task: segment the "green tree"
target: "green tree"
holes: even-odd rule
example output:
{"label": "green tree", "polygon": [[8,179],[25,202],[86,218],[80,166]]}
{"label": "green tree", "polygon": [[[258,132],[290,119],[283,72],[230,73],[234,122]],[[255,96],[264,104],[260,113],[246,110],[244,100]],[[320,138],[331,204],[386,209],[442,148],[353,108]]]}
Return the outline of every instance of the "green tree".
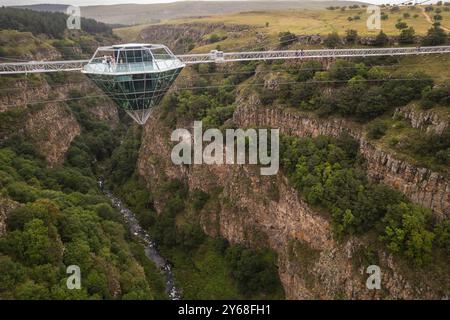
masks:
{"label": "green tree", "polygon": [[93,265],[93,261],[91,255],[91,250],[89,244],[85,241],[77,238],[74,242],[70,242],[65,245],[64,257],[64,261],[65,265],[76,265],[80,266],[80,268],[86,272],[91,269]]}
{"label": "green tree", "polygon": [[23,229],[26,223],[34,219],[39,219],[44,222],[46,226],[52,225],[56,225],[60,216],[60,211],[56,203],[47,199],[40,199],[32,203],[27,204],[26,206],[17,208],[10,213],[8,219],[8,229],[12,231],[13,230]]}
{"label": "green tree", "polygon": [[248,295],[258,293],[271,293],[279,286],[279,282],[275,265],[271,262],[275,257],[261,251],[259,252],[244,248],[240,246],[231,246],[226,251],[226,259],[231,269],[231,275],[238,283],[239,289],[244,295]]}
{"label": "green tree", "polygon": [[436,46],[445,44],[447,40],[447,35],[446,35],[444,30],[439,26],[441,25],[436,25],[434,26],[428,30],[427,35],[423,38],[422,43],[423,45],[428,46]]}
{"label": "green tree", "polygon": [[387,35],[382,31],[380,31],[378,35],[376,37],[374,43],[375,46],[384,46],[388,44],[389,43],[389,39]]}
{"label": "green tree", "polygon": [[324,41],[325,46],[329,48],[335,48],[341,45],[341,39],[336,31],[332,33],[328,34]]}
{"label": "green tree", "polygon": [[280,32],[278,36],[279,38],[279,44],[281,47],[285,47],[290,45],[297,41],[297,36],[294,34],[288,31],[286,32]]}
{"label": "green tree", "polygon": [[30,280],[29,281],[22,283],[17,286],[15,294],[15,298],[21,300],[47,300],[51,298],[50,293],[48,289],[43,285],[42,284],[38,284]]}
{"label": "green tree", "polygon": [[399,43],[404,44],[411,44],[415,42],[415,32],[414,28],[410,27],[409,28],[401,30],[399,37]]}
{"label": "green tree", "polygon": [[12,298],[12,296],[7,296],[8,294],[7,292],[11,293],[17,285],[25,280],[26,276],[26,270],[21,264],[14,262],[9,256],[0,255],[0,297],[7,298]]}
{"label": "green tree", "polygon": [[382,121],[376,121],[370,125],[368,129],[368,137],[372,139],[379,139],[384,136],[388,128],[386,124]]}
{"label": "green tree", "polygon": [[357,43],[359,37],[357,31],[352,29],[350,29],[346,31],[346,34],[345,39],[347,43],[349,43],[353,44]]}
{"label": "green tree", "polygon": [[421,265],[430,261],[434,236],[433,232],[428,230],[430,223],[430,214],[429,210],[411,204],[401,203],[400,204],[389,207],[386,216],[383,220],[385,227],[382,239],[386,242],[389,249],[393,252],[397,252],[403,254],[408,258],[412,259],[416,264]]}
{"label": "green tree", "polygon": [[28,265],[34,265],[47,263],[51,263],[57,261],[59,253],[54,250],[60,250],[54,242],[54,239],[50,239],[49,234],[49,227],[45,226],[44,222],[39,219],[33,219],[25,224],[22,236],[22,240],[24,243],[24,251],[23,253],[25,261]]}
{"label": "green tree", "polygon": [[349,80],[355,76],[358,72],[358,67],[354,63],[344,60],[337,60],[336,62],[332,64],[329,70],[329,74],[331,78],[331,79],[340,80]]}

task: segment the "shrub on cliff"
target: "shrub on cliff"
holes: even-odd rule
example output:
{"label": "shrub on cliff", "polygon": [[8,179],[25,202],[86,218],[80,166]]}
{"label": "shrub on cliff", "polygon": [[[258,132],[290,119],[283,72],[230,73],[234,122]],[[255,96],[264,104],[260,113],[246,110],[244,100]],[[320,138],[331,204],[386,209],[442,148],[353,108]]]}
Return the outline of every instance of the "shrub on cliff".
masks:
{"label": "shrub on cliff", "polygon": [[437,46],[445,44],[447,40],[447,36],[444,30],[437,24],[436,25],[429,29],[426,36],[424,37],[422,41],[422,45],[427,46]]}
{"label": "shrub on cliff", "polygon": [[279,286],[278,272],[275,266],[275,257],[269,252],[262,250],[256,251],[239,246],[231,246],[226,251],[226,259],[230,267],[232,276],[238,283],[239,289],[243,294],[248,296],[260,293],[267,294],[273,293]]}
{"label": "shrub on cliff", "polygon": [[398,40],[400,44],[413,44],[415,41],[415,31],[413,27],[411,27],[401,30]]}
{"label": "shrub on cliff", "polygon": [[431,89],[425,90],[422,94],[422,96],[421,105],[426,109],[436,106],[450,106],[450,84],[445,84],[447,85],[435,87]]}
{"label": "shrub on cliff", "polygon": [[376,121],[370,125],[368,129],[368,137],[371,139],[379,139],[384,136],[388,128],[386,124],[382,121]]}
{"label": "shrub on cliff", "polygon": [[437,245],[445,250],[446,250],[447,254],[450,254],[450,219],[446,219],[437,225],[434,230],[435,236],[436,234],[435,240]]}
{"label": "shrub on cliff", "polygon": [[418,265],[422,265],[430,261],[434,237],[434,233],[430,231],[431,223],[431,214],[428,210],[412,204],[401,203],[389,207],[383,222],[385,226],[384,233],[381,237],[387,244],[388,249],[396,253],[400,253],[411,259]]}
{"label": "shrub on cliff", "polygon": [[[21,155],[10,149],[1,148],[0,153],[0,168],[1,184],[8,196],[23,204],[23,206],[11,212],[7,224],[8,232],[0,240],[0,299],[86,299],[90,298],[101,299],[112,298],[116,293],[106,285],[107,281],[121,281],[121,294],[115,298],[125,298],[129,295],[139,293],[140,298],[150,299],[154,296],[139,265],[130,251],[125,235],[125,228],[121,225],[118,212],[109,205],[109,200],[102,196],[91,173],[83,174],[82,169],[61,165],[56,168],[47,168],[41,159],[34,157],[32,153]],[[71,263],[81,266],[84,277],[82,290],[67,291],[65,280],[65,267]],[[15,269],[4,272],[9,266]],[[15,146],[20,149],[20,145]]]}
{"label": "shrub on cliff", "polygon": [[[387,35],[382,31],[380,31],[378,35],[376,37],[374,43],[375,46],[377,46],[381,47],[387,45],[389,43],[389,39]],[[387,18],[387,15],[386,16]]]}
{"label": "shrub on cliff", "polygon": [[341,45],[342,43],[342,41],[337,32],[333,32],[333,33],[328,34],[324,41],[324,45],[328,48],[335,48]]}

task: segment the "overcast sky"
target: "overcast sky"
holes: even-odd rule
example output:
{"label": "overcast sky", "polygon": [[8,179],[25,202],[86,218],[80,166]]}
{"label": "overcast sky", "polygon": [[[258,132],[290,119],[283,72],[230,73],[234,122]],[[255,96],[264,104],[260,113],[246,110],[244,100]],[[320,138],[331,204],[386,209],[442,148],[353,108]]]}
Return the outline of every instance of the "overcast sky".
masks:
{"label": "overcast sky", "polygon": [[[0,0],[0,5],[4,5],[8,6],[13,5],[17,6],[18,5],[38,4],[42,3],[61,4],[66,4],[82,6],[91,5],[97,5],[101,4],[105,5],[112,4],[135,3],[147,4],[152,3],[160,3],[175,2],[178,0]],[[377,3],[400,3],[405,0],[358,0],[362,2]],[[243,1],[241,0],[218,0],[221,1]],[[215,1],[213,0],[200,0],[203,1]]]}

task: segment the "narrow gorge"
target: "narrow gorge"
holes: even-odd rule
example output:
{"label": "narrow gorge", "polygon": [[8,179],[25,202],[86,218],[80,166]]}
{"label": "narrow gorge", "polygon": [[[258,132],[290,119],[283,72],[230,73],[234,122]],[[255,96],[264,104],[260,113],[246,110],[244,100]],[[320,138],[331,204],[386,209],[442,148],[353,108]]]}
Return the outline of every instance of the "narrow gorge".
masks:
{"label": "narrow gorge", "polygon": [[[138,164],[139,174],[144,177],[150,189],[155,191],[158,187],[158,181],[165,177],[186,180],[191,190],[199,189],[206,192],[218,187],[222,190],[217,207],[206,208],[202,211],[200,220],[204,231],[211,236],[221,236],[233,243],[243,243],[250,246],[267,246],[277,251],[279,274],[288,299],[332,299],[336,298],[357,299],[387,298],[404,299],[424,298],[439,299],[446,295],[436,289],[436,283],[425,275],[408,278],[408,266],[399,265],[394,257],[386,251],[379,252],[381,266],[383,271],[383,291],[374,293],[367,290],[365,284],[366,279],[365,266],[361,262],[361,253],[366,248],[368,240],[351,237],[343,243],[336,242],[333,238],[328,219],[301,199],[281,173],[274,177],[260,177],[258,168],[254,166],[219,166],[199,165],[178,167],[172,164],[170,158],[171,147],[168,141],[171,132],[162,125],[160,119],[156,116],[149,121],[144,130]],[[305,135],[336,134],[346,128],[338,121],[317,121],[270,109],[266,113],[242,107],[236,111],[233,120],[243,126],[279,126],[293,134]],[[368,151],[374,161],[373,170],[380,169],[391,174],[396,181],[408,181],[409,185],[415,185],[410,176],[394,169],[393,160],[384,161],[372,151]],[[446,185],[440,191],[448,202],[448,182],[438,180],[439,184],[434,184],[431,180],[427,183],[435,189],[425,189],[431,194],[439,190],[441,184]],[[416,172],[421,171],[409,165]],[[154,200],[158,209],[158,199]]]}

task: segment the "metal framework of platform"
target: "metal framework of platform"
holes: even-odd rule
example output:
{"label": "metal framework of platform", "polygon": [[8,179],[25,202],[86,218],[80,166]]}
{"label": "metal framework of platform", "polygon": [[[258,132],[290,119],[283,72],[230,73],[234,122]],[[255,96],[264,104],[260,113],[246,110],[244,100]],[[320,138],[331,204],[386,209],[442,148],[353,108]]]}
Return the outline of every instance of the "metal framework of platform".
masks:
{"label": "metal framework of platform", "polygon": [[34,61],[26,62],[4,63],[0,63],[0,74],[17,74],[40,73],[54,72],[69,71],[81,71],[85,65],[90,61],[88,60],[69,60],[65,61]]}
{"label": "metal framework of platform", "polygon": [[92,59],[80,71],[85,74],[109,97],[114,101],[119,108],[123,110],[139,124],[145,124],[151,114],[154,107],[158,105],[177,77],[186,65],[174,55],[166,46],[157,44],[132,44],[98,47]]}
{"label": "metal framework of platform", "polygon": [[[218,63],[248,61],[257,61],[287,59],[303,59],[326,58],[372,57],[373,56],[397,56],[414,55],[441,54],[450,53],[450,46],[435,46],[433,47],[413,47],[379,48],[347,49],[298,50],[263,51],[245,52],[225,52],[213,50],[209,53],[203,54],[188,54],[175,56],[186,65],[202,63]],[[90,60],[73,60],[69,61],[39,61],[8,63],[0,63],[0,74],[20,74],[49,72],[70,71],[81,71]]]}

